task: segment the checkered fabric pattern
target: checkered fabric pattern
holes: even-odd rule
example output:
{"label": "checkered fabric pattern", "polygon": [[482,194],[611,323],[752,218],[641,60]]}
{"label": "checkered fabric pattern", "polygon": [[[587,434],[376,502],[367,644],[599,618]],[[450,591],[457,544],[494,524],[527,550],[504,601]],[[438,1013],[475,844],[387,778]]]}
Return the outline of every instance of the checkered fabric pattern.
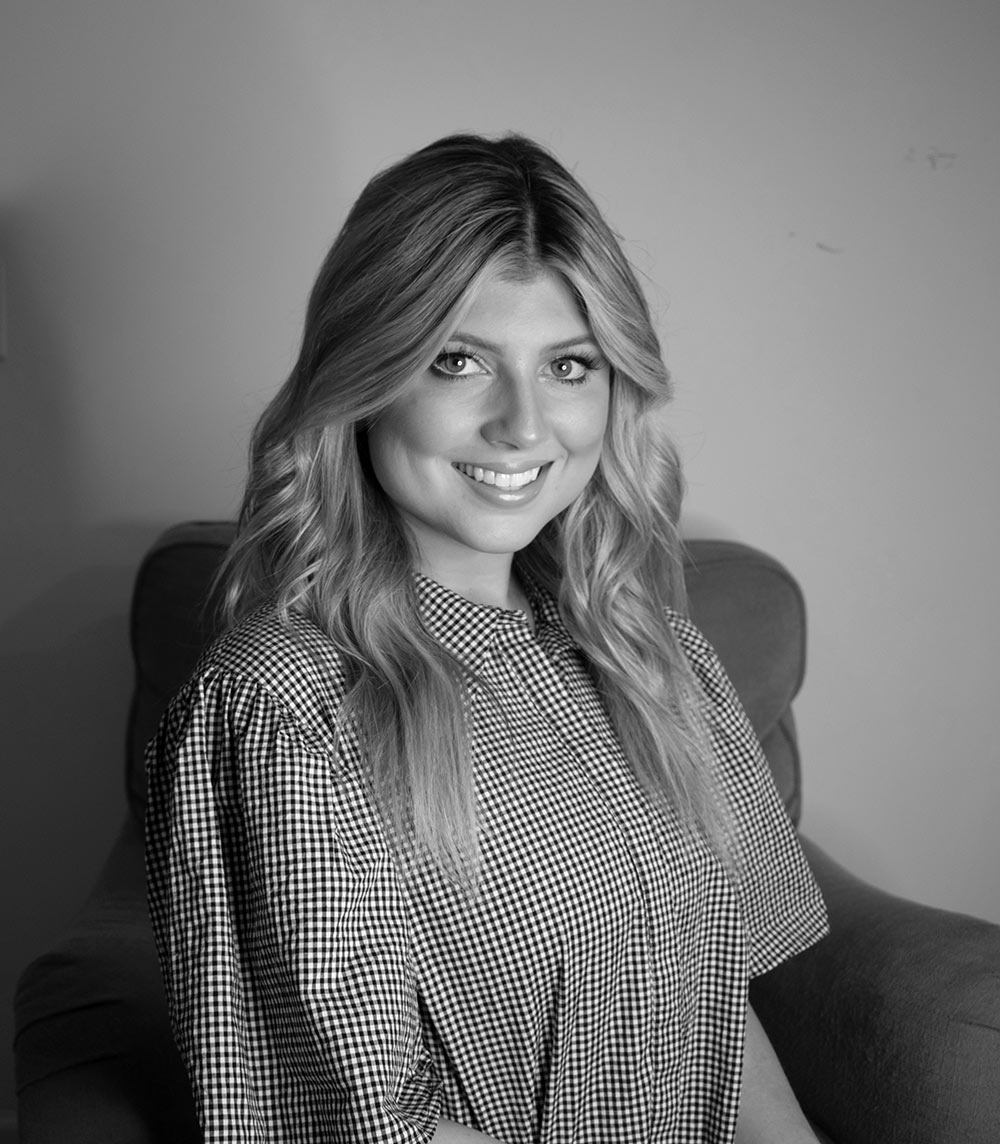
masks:
{"label": "checkered fabric pattern", "polygon": [[478,606],[419,576],[420,607],[429,630],[478,677],[471,694],[474,763],[481,817],[482,887],[472,901],[430,867],[402,882],[365,791],[363,756],[348,735],[334,749],[334,724],[345,681],[336,654],[321,633],[300,617],[290,630],[262,612],[219,640],[171,707],[149,751],[148,866],[151,907],[176,1035],[190,1073],[207,1142],[426,1142],[444,1115],[510,1144],[588,1144],[599,1141],[723,1144],[734,1139],[748,980],[815,941],[825,930],[825,911],[745,716],[711,648],[687,620],[671,618],[710,704],[720,778],[737,810],[744,853],[738,881],[731,878],[707,848],[647,799],[631,774],[581,656],[547,595],[533,591],[534,633],[523,613]]}

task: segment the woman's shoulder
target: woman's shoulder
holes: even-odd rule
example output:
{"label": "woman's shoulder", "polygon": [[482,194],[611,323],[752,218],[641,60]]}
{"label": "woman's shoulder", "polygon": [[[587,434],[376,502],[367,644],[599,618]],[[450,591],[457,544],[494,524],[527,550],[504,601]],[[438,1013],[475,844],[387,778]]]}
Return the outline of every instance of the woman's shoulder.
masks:
{"label": "woman's shoulder", "polygon": [[714,676],[722,670],[716,653],[710,642],[696,625],[685,615],[671,608],[666,608],[666,617],[680,645],[686,654],[692,666],[699,675],[708,674]]}
{"label": "woman's shoulder", "polygon": [[229,692],[252,693],[306,724],[328,726],[346,691],[346,677],[342,658],[331,640],[314,622],[300,614],[279,615],[275,609],[264,607],[249,615],[215,639],[201,657],[187,688],[223,687]]}
{"label": "woman's shoulder", "polygon": [[740,706],[736,692],[713,645],[697,626],[686,615],[668,608],[667,618],[692,671],[715,710],[729,711],[735,706]]}

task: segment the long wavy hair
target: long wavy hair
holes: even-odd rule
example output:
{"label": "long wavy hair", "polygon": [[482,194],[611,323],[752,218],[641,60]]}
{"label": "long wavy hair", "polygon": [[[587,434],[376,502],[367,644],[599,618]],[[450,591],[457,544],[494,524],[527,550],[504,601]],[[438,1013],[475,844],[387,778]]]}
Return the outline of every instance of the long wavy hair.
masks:
{"label": "long wavy hair", "polygon": [[678,457],[651,415],[671,396],[670,382],[643,293],[613,231],[579,183],[546,149],[519,135],[492,140],[460,134],[435,142],[375,176],[356,202],[322,266],[308,303],[301,352],[288,380],[267,407],[252,436],[249,473],[237,537],[224,568],[226,618],[232,623],[266,603],[285,618],[301,612],[331,638],[349,679],[337,726],[352,728],[363,744],[371,792],[396,853],[409,859],[423,852],[462,882],[474,881],[478,865],[476,793],[470,753],[466,672],[422,626],[412,573],[414,552],[403,524],[372,474],[366,448],[367,430],[441,351],[486,275],[500,271],[524,279],[547,271],[566,281],[611,368],[610,410],[601,460],[585,492],[516,556],[516,566],[555,595],[568,630],[586,655],[627,758],[642,785],[729,860],[729,818],[717,792],[704,698],[666,617],[666,608],[685,609],[678,520],[683,487]]}

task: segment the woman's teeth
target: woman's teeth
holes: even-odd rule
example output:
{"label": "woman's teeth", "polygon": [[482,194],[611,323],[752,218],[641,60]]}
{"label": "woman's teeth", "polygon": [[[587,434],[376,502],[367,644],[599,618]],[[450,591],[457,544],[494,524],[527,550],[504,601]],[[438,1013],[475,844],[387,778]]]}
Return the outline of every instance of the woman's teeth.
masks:
{"label": "woman's teeth", "polygon": [[515,490],[523,487],[536,480],[542,468],[538,467],[519,473],[502,473],[492,470],[459,462],[456,466],[461,472],[477,481],[503,489]]}

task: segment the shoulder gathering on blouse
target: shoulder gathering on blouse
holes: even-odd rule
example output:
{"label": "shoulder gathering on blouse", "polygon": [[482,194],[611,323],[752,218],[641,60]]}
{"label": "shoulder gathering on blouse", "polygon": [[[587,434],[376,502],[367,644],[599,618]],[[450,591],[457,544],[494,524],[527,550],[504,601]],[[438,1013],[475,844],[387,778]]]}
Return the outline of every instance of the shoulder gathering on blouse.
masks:
{"label": "shoulder gathering on blouse", "polygon": [[824,908],[752,730],[713,650],[689,621],[674,615],[671,621],[707,698],[720,782],[736,813],[742,859],[734,875],[701,840],[649,800],[625,759],[582,655],[564,628],[552,598],[534,589],[535,632],[523,613],[479,606],[420,576],[416,584],[427,629],[470,671],[470,721],[481,847],[479,893],[470,897],[429,863],[402,878],[369,797],[357,740],[335,728],[346,680],[327,637],[306,620],[259,613],[217,641],[170,708],[149,750],[148,867],[151,909],[176,1037],[189,1071],[207,1143],[427,1142],[444,1115],[509,1144],[591,1144],[609,1140],[659,1144],[731,1144],[737,1117],[749,980],[816,941],[826,930]]}

